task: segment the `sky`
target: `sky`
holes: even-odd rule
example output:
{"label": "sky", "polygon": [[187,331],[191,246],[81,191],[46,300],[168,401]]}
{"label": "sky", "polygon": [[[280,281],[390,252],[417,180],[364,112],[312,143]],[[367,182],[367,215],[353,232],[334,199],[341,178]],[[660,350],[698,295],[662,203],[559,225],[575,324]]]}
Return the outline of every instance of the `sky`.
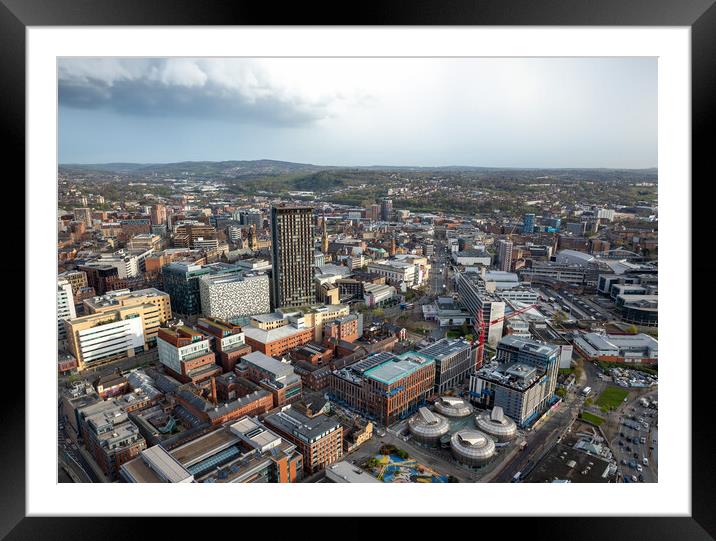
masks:
{"label": "sky", "polygon": [[137,162],[142,163],[269,159],[321,165],[356,166],[383,165],[406,166],[571,167],[644,168],[657,166],[657,58],[90,58],[62,58],[58,60],[59,132],[59,163]]}

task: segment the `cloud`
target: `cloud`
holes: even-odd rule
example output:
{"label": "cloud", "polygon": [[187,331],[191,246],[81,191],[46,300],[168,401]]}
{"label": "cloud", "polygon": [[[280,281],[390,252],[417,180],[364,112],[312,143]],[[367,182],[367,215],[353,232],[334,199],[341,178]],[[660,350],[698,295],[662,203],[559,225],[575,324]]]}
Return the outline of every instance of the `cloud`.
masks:
{"label": "cloud", "polygon": [[[370,102],[369,96],[359,92],[343,92],[310,84],[302,84],[301,79],[281,77],[281,73],[270,69],[258,61],[242,59],[202,59],[180,58],[158,59],[61,59],[58,71],[59,102],[61,106],[85,109],[103,109],[130,115],[179,116],[218,118],[235,122],[277,125],[303,125],[333,117],[347,104],[365,104]],[[311,77],[306,76],[304,81],[309,82]]]}

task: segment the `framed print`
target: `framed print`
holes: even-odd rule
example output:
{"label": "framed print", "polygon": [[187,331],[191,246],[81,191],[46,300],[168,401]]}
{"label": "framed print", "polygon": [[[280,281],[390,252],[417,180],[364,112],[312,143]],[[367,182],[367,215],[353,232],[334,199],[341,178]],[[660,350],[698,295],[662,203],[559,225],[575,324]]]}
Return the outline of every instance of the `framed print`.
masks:
{"label": "framed print", "polygon": [[[692,316],[691,291],[709,282],[691,264],[699,214],[691,209],[693,177],[705,170],[714,85],[716,12],[711,2],[498,2],[365,6],[352,19],[312,19],[321,9],[313,4],[272,14],[245,4],[30,2],[2,1],[0,25],[7,160],[25,180],[26,276],[25,365],[6,363],[25,390],[5,395],[3,535],[11,539],[106,535],[108,523],[117,535],[127,536],[127,517],[231,517],[348,517],[356,524],[368,517],[530,517],[510,524],[581,538],[713,538],[713,477],[707,372],[692,360],[697,319]],[[10,330],[17,326],[15,308],[7,310]]]}

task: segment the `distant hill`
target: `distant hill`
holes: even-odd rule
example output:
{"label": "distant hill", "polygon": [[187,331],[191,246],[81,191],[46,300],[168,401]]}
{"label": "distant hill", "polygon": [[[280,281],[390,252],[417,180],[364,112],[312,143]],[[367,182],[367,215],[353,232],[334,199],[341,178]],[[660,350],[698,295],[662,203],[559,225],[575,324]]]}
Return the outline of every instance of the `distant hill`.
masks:
{"label": "distant hill", "polygon": [[232,177],[236,178],[247,175],[251,176],[260,175],[277,175],[319,171],[327,167],[271,160],[254,160],[252,161],[192,161],[158,164],[116,163],[94,164],[60,164],[60,172],[98,172],[111,173],[123,175],[149,176],[154,175],[167,177],[200,176]]}
{"label": "distant hill", "polygon": [[327,166],[271,160],[240,160],[238,161],[190,161],[160,164],[146,163],[60,164],[59,169],[61,173],[108,174],[145,178],[152,176],[168,178],[208,177],[234,179],[256,179],[264,177],[275,177],[301,175],[308,175],[312,177],[296,188],[306,189],[326,183],[329,179],[314,175],[320,172],[355,171],[410,172],[445,174],[471,173],[480,176],[488,176],[505,179],[528,176],[538,176],[556,180],[621,180],[625,181],[642,180],[657,182],[658,172],[657,168],[639,169],[578,168],[508,168],[468,166],[413,167],[409,166]]}

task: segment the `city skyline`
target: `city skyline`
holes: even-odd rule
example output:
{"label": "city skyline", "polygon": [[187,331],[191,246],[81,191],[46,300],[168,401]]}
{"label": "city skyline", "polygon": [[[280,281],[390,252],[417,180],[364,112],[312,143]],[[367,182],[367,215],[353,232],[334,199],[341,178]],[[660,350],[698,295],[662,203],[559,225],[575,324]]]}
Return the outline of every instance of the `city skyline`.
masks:
{"label": "city skyline", "polygon": [[148,163],[271,159],[319,165],[356,166],[587,168],[648,168],[657,166],[657,64],[654,58],[525,58],[249,59],[72,59],[58,61],[60,163],[98,163],[121,162]]}

